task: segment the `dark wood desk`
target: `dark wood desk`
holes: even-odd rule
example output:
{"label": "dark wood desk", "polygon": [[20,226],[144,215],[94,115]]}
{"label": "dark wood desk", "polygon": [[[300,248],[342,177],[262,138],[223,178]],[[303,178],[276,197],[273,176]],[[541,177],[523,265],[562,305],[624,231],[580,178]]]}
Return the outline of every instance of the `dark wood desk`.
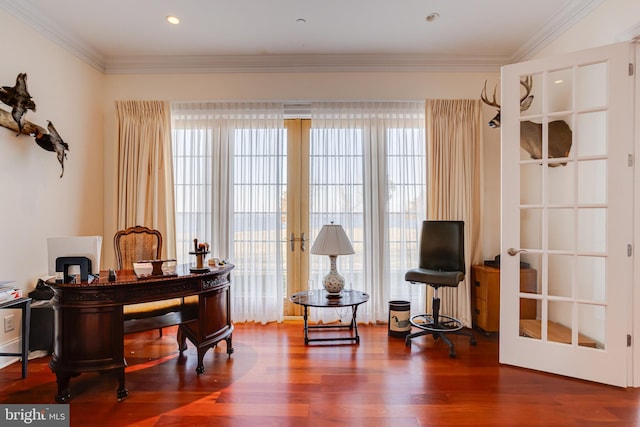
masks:
{"label": "dark wood desk", "polygon": [[232,354],[232,335],[233,329],[230,310],[230,274],[234,266],[230,264],[215,270],[199,273],[191,273],[188,265],[179,265],[175,276],[163,276],[138,279],[132,270],[117,271],[117,281],[109,283],[107,272],[101,273],[99,280],[92,283],[66,284],[50,281],[46,283],[54,290],[53,300],[55,335],[53,356],[49,364],[57,379],[58,391],[54,399],[58,402],[67,402],[70,398],[69,382],[71,378],[85,372],[103,371],[113,373],[118,380],[117,398],[121,400],[129,394],[125,386],[124,328],[123,305],[157,301],[165,299],[198,295],[197,319],[181,324],[178,332],[179,348],[182,354],[188,338],[198,349],[198,373],[203,372],[202,360],[206,351],[222,340],[227,340],[227,354]]}
{"label": "dark wood desk", "polygon": [[26,378],[27,374],[27,369],[29,345],[30,325],[30,314],[31,310],[30,307],[32,299],[30,298],[19,298],[7,301],[0,303],[0,309],[18,309],[22,310],[22,319],[21,323],[22,327],[21,332],[22,337],[21,340],[21,353],[10,353],[4,352],[0,353],[0,356],[21,356],[22,360],[22,379]]}

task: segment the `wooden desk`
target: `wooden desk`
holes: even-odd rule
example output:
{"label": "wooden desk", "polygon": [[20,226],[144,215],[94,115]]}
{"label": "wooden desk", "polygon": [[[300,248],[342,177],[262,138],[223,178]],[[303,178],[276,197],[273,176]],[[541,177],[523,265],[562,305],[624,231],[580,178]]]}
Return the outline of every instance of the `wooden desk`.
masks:
{"label": "wooden desk", "polygon": [[203,372],[202,360],[207,350],[223,339],[227,341],[227,353],[232,354],[232,335],[233,327],[230,315],[230,273],[234,266],[228,265],[212,271],[194,274],[189,271],[189,265],[180,265],[177,269],[177,275],[137,279],[133,271],[118,271],[116,282],[108,282],[108,274],[104,271],[94,283],[64,284],[53,281],[46,282],[55,292],[51,301],[54,311],[55,336],[53,356],[49,364],[57,379],[58,391],[54,399],[58,402],[67,402],[70,398],[69,382],[71,378],[85,372],[102,371],[113,373],[118,380],[117,398],[121,400],[129,394],[125,386],[124,328],[123,305],[198,295],[197,319],[180,325],[178,333],[179,348],[182,355],[188,338],[198,349],[198,373]]}
{"label": "wooden desk", "polygon": [[0,309],[18,309],[22,310],[22,319],[21,323],[22,327],[21,332],[21,353],[8,353],[6,352],[0,353],[0,356],[21,356],[22,360],[22,379],[26,378],[27,374],[27,369],[29,345],[30,325],[30,315],[31,311],[30,306],[32,299],[30,298],[19,298],[7,301],[0,303]]}

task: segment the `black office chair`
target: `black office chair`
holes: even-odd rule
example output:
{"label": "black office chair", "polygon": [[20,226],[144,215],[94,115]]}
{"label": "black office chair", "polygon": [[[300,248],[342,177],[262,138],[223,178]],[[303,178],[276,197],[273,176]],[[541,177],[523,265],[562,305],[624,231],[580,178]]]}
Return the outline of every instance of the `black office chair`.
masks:
{"label": "black office chair", "polygon": [[440,338],[449,345],[449,357],[456,358],[455,347],[446,334],[455,334],[469,336],[471,345],[477,344],[475,338],[471,331],[465,329],[461,321],[452,317],[440,314],[440,299],[437,292],[440,287],[457,287],[465,276],[464,245],[464,221],[423,221],[420,245],[420,267],[409,270],[405,275],[405,280],[415,284],[425,284],[434,288],[434,294],[432,302],[432,314],[422,314],[411,316],[410,321],[411,325],[421,330],[406,336],[405,344],[410,347],[412,339],[425,335],[431,335],[436,339]]}

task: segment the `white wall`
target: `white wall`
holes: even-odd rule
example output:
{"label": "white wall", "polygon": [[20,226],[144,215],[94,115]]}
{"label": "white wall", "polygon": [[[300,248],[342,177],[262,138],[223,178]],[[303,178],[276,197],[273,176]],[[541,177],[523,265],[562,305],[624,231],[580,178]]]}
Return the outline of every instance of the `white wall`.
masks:
{"label": "white wall", "polygon": [[[114,101],[129,99],[192,100],[282,100],[286,101],[339,100],[423,100],[427,98],[479,98],[486,78],[490,87],[498,83],[498,73],[485,73],[369,72],[345,72],[341,73],[238,73],[154,75],[107,75],[104,104],[105,118],[105,207],[105,236],[113,235],[116,231],[114,210],[108,208],[115,205],[115,169],[114,152],[115,132]],[[483,258],[491,258],[499,252],[499,131],[486,126],[484,134],[484,217]],[[484,113],[487,122],[496,112],[487,106]],[[113,264],[113,254],[105,250],[104,255],[105,262]]]}
{"label": "white wall", "polygon": [[[70,148],[63,178],[59,178],[61,170],[55,154],[44,150],[35,143],[34,138],[24,135],[17,137],[15,132],[0,127],[0,271],[0,280],[12,280],[26,294],[35,286],[37,278],[47,273],[46,238],[52,236],[102,234],[103,214],[103,75],[47,40],[6,13],[0,10],[0,39],[2,43],[2,60],[0,64],[0,85],[13,86],[19,73],[26,72],[28,76],[28,89],[37,106],[37,112],[28,111],[26,119],[46,128],[47,120],[51,121]],[[0,327],[0,345],[14,335],[4,336],[4,329]],[[0,108],[11,111],[6,105],[0,103]],[[16,314],[16,325],[21,324]]]}

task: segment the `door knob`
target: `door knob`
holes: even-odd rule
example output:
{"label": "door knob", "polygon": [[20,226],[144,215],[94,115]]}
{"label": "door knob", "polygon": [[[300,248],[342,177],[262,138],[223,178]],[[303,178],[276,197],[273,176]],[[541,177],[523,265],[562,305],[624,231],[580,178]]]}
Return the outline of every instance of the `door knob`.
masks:
{"label": "door knob", "polygon": [[507,251],[508,255],[513,256],[517,255],[519,253],[525,253],[528,251],[524,249],[520,249],[510,248]]}

